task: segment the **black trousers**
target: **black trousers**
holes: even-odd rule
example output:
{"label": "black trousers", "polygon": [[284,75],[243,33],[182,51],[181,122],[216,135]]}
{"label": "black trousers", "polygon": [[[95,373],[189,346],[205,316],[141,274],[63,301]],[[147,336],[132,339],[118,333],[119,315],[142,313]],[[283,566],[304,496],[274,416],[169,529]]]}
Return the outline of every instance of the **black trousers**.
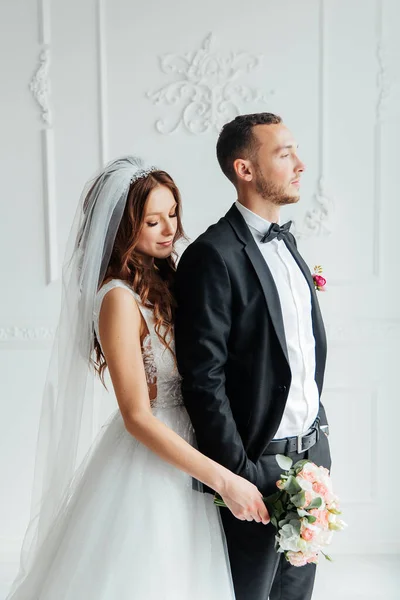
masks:
{"label": "black trousers", "polygon": [[[294,567],[280,554],[275,551],[274,544],[276,530],[271,524],[265,525],[260,523],[237,520],[228,509],[224,508],[220,510],[226,537],[236,598],[236,600],[281,600],[311,600],[317,565],[311,564],[301,567]],[[281,470],[276,461],[275,455],[263,455],[257,463],[259,476],[260,490],[265,496],[277,492],[276,482],[280,477]],[[306,452],[301,454],[293,453],[288,454],[294,462],[304,458],[308,458],[319,466],[331,467],[331,461],[328,438],[322,431],[316,444]]]}

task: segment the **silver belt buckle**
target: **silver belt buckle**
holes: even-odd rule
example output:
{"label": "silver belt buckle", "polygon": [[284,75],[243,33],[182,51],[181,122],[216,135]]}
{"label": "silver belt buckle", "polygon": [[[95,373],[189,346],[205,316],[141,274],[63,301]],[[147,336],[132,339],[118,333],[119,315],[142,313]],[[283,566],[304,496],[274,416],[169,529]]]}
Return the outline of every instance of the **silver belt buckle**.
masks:
{"label": "silver belt buckle", "polygon": [[303,435],[301,434],[297,436],[297,453],[300,454],[306,451],[302,447],[302,440],[305,434]]}

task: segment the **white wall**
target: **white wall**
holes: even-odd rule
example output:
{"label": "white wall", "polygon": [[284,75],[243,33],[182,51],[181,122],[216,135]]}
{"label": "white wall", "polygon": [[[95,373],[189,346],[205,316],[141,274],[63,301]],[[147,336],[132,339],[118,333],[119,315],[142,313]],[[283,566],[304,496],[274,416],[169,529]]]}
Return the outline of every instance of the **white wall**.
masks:
{"label": "white wall", "polygon": [[[0,221],[1,291],[0,300],[0,472],[2,488],[0,510],[0,560],[15,561],[28,517],[35,442],[41,395],[52,334],[59,308],[60,268],[66,238],[84,181],[106,160],[126,152],[138,153],[173,174],[184,198],[184,222],[191,238],[224,213],[235,199],[234,190],[220,172],[214,154],[219,126],[237,113],[267,110],[282,115],[300,143],[300,152],[307,165],[301,203],[283,215],[295,219],[300,248],[310,266],[323,265],[330,291],[319,296],[329,335],[329,358],[324,399],[332,427],[333,479],[342,498],[348,530],[337,536],[332,553],[400,553],[398,519],[389,527],[376,517],[385,513],[388,497],[393,508],[400,488],[393,480],[397,461],[397,443],[400,414],[398,398],[398,351],[400,324],[397,243],[400,116],[399,37],[400,6],[398,0],[262,0],[205,0],[201,2],[105,0],[0,0],[0,70],[2,74],[0,160],[2,187]],[[178,81],[186,82],[180,98]],[[226,105],[219,103],[225,93]]]}

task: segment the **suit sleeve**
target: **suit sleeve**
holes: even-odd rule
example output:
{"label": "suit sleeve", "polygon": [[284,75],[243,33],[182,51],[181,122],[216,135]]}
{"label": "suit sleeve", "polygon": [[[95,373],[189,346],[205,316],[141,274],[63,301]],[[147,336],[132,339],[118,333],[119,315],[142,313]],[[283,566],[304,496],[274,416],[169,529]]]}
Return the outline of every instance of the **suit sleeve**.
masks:
{"label": "suit sleeve", "polygon": [[199,450],[232,471],[256,483],[256,467],[247,456],[233,416],[225,388],[225,367],[228,356],[228,341],[230,332],[232,315],[232,298],[230,278],[224,261],[216,249],[205,243],[195,243],[185,251],[178,266],[176,277],[176,289],[177,306],[175,326],[176,349],[178,366],[182,379],[182,389],[184,402],[195,430]]}

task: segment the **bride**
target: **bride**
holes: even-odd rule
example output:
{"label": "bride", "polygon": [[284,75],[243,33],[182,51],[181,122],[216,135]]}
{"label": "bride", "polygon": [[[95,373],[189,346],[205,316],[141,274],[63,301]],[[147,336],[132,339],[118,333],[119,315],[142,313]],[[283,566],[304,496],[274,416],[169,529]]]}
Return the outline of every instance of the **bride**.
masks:
{"label": "bride", "polygon": [[[84,190],[71,235],[71,245],[64,268],[62,309],[45,389],[38,442],[32,515],[22,550],[20,571],[7,600],[205,600],[213,596],[221,600],[233,600],[234,594],[219,516],[211,496],[195,490],[194,479],[218,491],[236,518],[266,522],[270,519],[256,487],[194,449],[194,434],[182,400],[174,353],[173,326],[174,302],[172,291],[175,270],[174,245],[182,236],[180,192],[168,174],[153,167],[145,168],[139,159],[128,156],[110,162]],[[95,431],[96,394],[95,375],[105,384],[106,369],[119,406],[99,432]]]}

